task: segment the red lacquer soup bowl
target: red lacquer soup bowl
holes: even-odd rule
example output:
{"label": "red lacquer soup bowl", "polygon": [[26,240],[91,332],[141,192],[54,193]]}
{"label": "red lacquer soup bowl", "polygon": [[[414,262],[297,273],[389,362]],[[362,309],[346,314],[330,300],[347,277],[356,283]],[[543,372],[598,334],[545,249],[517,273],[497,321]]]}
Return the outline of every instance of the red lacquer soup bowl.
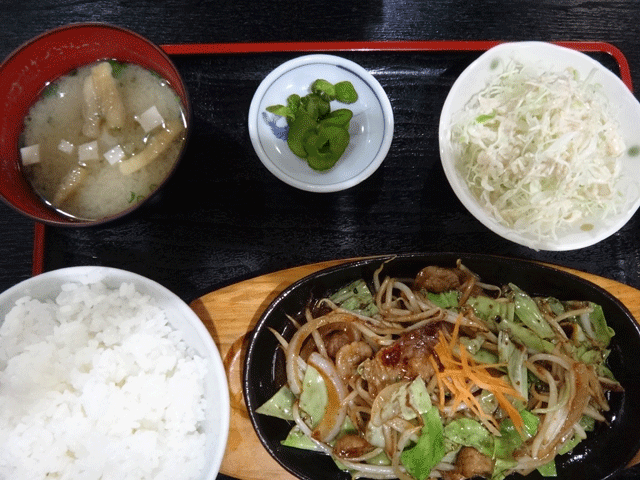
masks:
{"label": "red lacquer soup bowl", "polygon": [[[20,153],[20,138],[24,125],[24,119],[31,107],[40,97],[45,87],[58,78],[80,67],[93,64],[101,60],[115,60],[119,62],[136,64],[163,77],[173,89],[181,101],[188,133],[191,114],[188,94],[177,68],[161,48],[136,33],[116,26],[100,23],[79,23],[53,29],[27,42],[8,56],[0,66],[0,98],[2,102],[2,115],[0,119],[0,198],[17,211],[41,223],[57,226],[82,226],[100,224],[123,216],[136,209],[154,195],[170,177],[180,161],[176,161],[169,173],[145,199],[113,215],[93,220],[83,220],[62,214],[45,202],[34,190],[24,175]],[[185,151],[186,138],[180,154]]]}

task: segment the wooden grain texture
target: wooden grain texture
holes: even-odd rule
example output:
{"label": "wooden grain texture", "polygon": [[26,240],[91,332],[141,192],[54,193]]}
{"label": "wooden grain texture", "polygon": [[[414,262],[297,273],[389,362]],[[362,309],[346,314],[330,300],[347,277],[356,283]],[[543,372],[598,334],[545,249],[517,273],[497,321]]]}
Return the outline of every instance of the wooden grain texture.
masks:
{"label": "wooden grain texture", "polygon": [[[231,405],[230,427],[228,444],[221,466],[221,472],[241,480],[286,479],[296,478],[283,469],[268,453],[262,446],[252,427],[243,398],[242,389],[242,368],[247,337],[258,321],[262,313],[268,306],[283,290],[294,282],[316,271],[353,260],[352,259],[323,262],[291,268],[260,276],[211,292],[193,301],[190,306],[196,312],[210,332],[220,350],[228,377]],[[603,288],[620,300],[630,311],[635,319],[640,319],[640,291],[627,285],[591,274],[553,265],[555,267],[583,278]],[[633,460],[630,464],[640,463],[640,451]]]}

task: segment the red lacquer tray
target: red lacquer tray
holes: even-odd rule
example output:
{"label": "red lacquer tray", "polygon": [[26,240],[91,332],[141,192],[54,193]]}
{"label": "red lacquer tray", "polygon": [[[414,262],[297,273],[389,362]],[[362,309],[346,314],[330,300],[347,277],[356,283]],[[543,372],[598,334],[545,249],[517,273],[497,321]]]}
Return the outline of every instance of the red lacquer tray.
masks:
{"label": "red lacquer tray", "polygon": [[[291,479],[295,478],[272,459],[260,443],[250,423],[243,400],[241,388],[242,368],[246,335],[250,332],[263,310],[284,288],[305,275],[341,262],[337,261],[304,266],[257,277],[210,293],[193,301],[190,305],[200,317],[214,339],[222,354],[229,381],[231,404],[231,419],[229,440],[220,472],[243,480],[256,479]],[[232,55],[274,53],[367,52],[482,52],[503,42],[499,41],[387,41],[383,42],[311,42],[171,44],[160,46],[169,56],[206,55]],[[608,54],[615,60],[619,70],[618,74],[629,89],[633,90],[629,65],[623,53],[613,45],[603,42],[579,41],[553,43],[587,53],[592,52]],[[633,288],[596,276],[573,271],[571,272],[599,285],[623,301],[636,317],[640,318],[637,299],[640,293]],[[33,276],[45,270],[45,225],[37,223],[35,227],[33,258]],[[639,455],[630,463],[637,463],[640,459]]]}
{"label": "red lacquer tray", "polygon": [[[365,52],[378,51],[422,51],[426,52],[441,51],[485,51],[505,41],[445,41],[428,40],[426,41],[345,41],[319,42],[279,42],[245,43],[177,44],[160,45],[162,49],[169,55],[222,54],[291,52],[307,53],[348,51],[352,52],[361,51]],[[551,43],[584,52],[596,52],[607,53],[614,57],[620,69],[620,75],[625,84],[632,90],[631,76],[627,60],[621,51],[616,47],[606,42],[588,41],[557,41]]]}
{"label": "red lacquer tray", "polygon": [[[169,56],[253,54],[284,52],[292,53],[347,52],[469,52],[483,52],[505,41],[498,40],[478,41],[450,40],[427,40],[423,41],[339,41],[317,42],[270,42],[248,43],[206,43],[184,44],[165,44],[160,46]],[[552,43],[586,53],[593,52],[608,54],[615,60],[622,80],[629,89],[633,91],[630,69],[626,57],[618,48],[608,42],[590,41],[557,41]],[[35,226],[32,274],[36,275],[44,271],[45,245],[45,226],[37,222]]]}

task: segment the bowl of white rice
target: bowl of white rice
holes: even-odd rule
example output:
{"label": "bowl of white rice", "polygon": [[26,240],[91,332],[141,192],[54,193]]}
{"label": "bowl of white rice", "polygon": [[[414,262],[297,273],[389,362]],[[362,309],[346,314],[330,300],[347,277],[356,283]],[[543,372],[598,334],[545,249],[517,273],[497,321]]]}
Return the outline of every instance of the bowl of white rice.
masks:
{"label": "bowl of white rice", "polygon": [[106,267],[72,267],[44,273],[24,281],[0,294],[0,479],[18,480],[44,478],[113,480],[210,480],[216,478],[226,446],[229,424],[229,397],[227,380],[220,356],[210,334],[195,313],[179,297],[157,283],[134,273]]}

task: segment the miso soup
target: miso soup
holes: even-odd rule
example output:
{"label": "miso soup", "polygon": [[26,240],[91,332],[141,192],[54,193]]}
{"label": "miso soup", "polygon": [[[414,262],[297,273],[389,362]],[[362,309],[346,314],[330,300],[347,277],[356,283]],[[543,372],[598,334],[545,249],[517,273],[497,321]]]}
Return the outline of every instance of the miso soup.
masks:
{"label": "miso soup", "polygon": [[21,153],[24,173],[36,192],[50,205],[64,215],[81,219],[99,219],[117,214],[148,196],[168,175],[177,161],[185,139],[186,122],[184,109],[179,98],[168,83],[156,74],[137,65],[112,61],[106,61],[82,67],[60,78],[46,88],[41,97],[31,108],[25,120],[21,143]]}

